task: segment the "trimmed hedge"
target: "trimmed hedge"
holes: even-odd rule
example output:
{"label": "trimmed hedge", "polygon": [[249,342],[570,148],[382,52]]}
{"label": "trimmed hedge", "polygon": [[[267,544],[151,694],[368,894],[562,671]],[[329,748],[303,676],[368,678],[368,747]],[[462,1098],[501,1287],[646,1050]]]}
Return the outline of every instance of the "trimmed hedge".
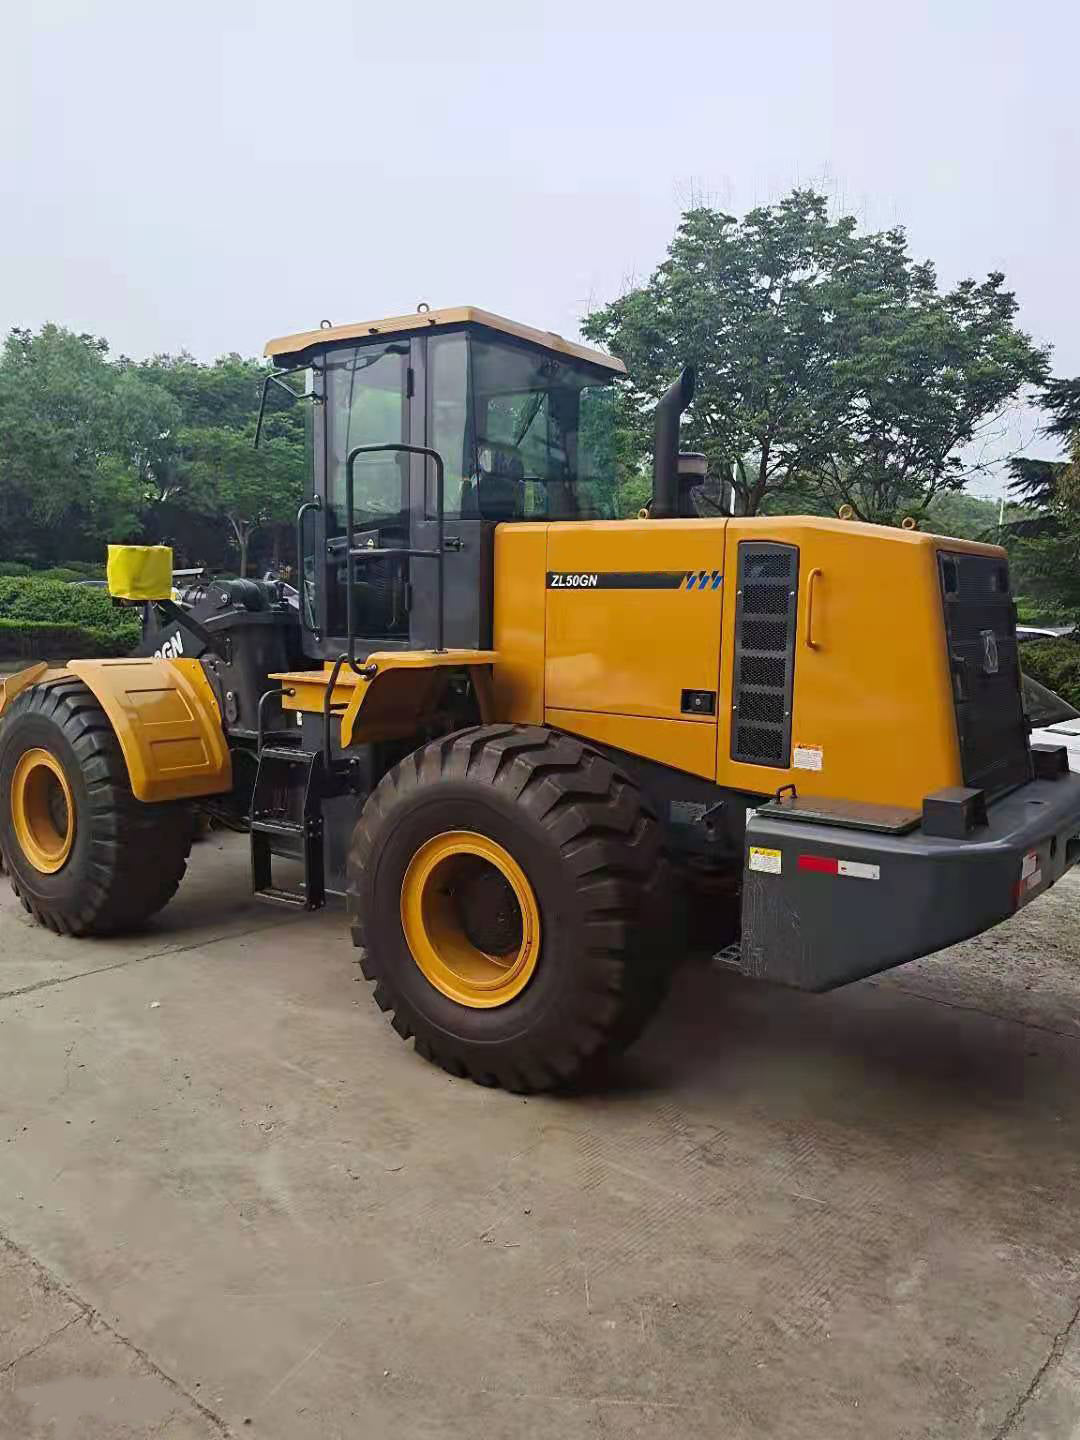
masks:
{"label": "trimmed hedge", "polygon": [[65,567],[56,567],[40,572],[34,572],[31,578],[38,580],[47,580],[66,584],[89,578],[81,570]]}
{"label": "trimmed hedge", "polygon": [[106,567],[98,563],[71,561],[35,570],[30,564],[13,560],[0,562],[0,578],[28,578],[53,580],[66,583],[90,579],[103,581],[106,577]]}
{"label": "trimmed hedge", "polygon": [[71,560],[61,564],[58,568],[64,570],[74,572],[81,578],[100,579],[106,579],[106,566],[102,563]]}
{"label": "trimmed hedge", "polygon": [[141,631],[138,625],[127,635],[120,631],[36,621],[0,619],[0,658],[13,659],[63,661],[74,659],[124,656],[137,644]]}
{"label": "trimmed hedge", "polygon": [[106,590],[90,586],[74,585],[54,580],[32,577],[28,578],[0,578],[0,619],[47,621],[56,624],[70,624],[129,632],[133,622],[138,621],[138,612],[116,606]]}
{"label": "trimmed hedge", "polygon": [[133,649],[141,636],[141,618],[138,610],[115,606],[106,590],[45,579],[0,577],[0,654],[6,657],[87,658],[102,656],[123,656]]}
{"label": "trimmed hedge", "polygon": [[1024,641],[1020,647],[1021,668],[1024,672],[1059,695],[1076,708],[1080,710],[1080,642],[1070,637]]}

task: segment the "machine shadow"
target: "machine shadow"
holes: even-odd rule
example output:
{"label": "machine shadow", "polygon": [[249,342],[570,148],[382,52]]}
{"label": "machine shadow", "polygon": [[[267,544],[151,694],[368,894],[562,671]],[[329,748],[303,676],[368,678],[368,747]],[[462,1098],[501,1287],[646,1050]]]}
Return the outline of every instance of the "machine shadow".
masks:
{"label": "machine shadow", "polygon": [[1017,1106],[1045,1100],[1063,1110],[1071,1108],[1071,1096],[1080,1092],[1080,1044],[1072,1039],[934,996],[931,992],[911,993],[884,979],[866,980],[822,995],[795,991],[712,969],[706,961],[692,958],[678,969],[667,1002],[638,1043],[608,1068],[601,1093],[612,1102],[660,1091],[700,1098],[713,1091],[718,1096],[753,1085],[763,1098],[797,1095],[830,1109],[852,1105],[893,1110],[901,1101],[910,1113],[932,1112],[936,1129],[954,1112],[958,1120],[977,1106]]}

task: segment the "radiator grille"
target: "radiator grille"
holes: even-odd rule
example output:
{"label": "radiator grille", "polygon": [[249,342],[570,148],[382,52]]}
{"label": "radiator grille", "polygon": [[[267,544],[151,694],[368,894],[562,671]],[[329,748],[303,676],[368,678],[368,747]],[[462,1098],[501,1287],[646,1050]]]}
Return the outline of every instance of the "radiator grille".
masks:
{"label": "radiator grille", "polygon": [[738,554],[731,758],[749,763],[787,768],[790,760],[792,692],[797,602],[798,548],[761,542],[740,542]]}
{"label": "radiator grille", "polygon": [[1014,611],[1006,562],[995,557],[956,552],[940,551],[939,568],[964,784],[994,794],[1021,784],[1031,777],[1028,731],[1023,710]]}

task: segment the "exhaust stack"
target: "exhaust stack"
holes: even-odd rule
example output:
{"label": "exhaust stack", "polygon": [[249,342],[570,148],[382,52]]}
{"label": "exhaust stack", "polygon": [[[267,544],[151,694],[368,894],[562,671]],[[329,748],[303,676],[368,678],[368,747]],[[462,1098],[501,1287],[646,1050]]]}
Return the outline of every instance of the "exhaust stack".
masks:
{"label": "exhaust stack", "polygon": [[655,414],[654,469],[653,495],[650,510],[651,518],[671,518],[680,514],[679,447],[680,417],[693,398],[695,387],[695,369],[689,364],[659,400]]}

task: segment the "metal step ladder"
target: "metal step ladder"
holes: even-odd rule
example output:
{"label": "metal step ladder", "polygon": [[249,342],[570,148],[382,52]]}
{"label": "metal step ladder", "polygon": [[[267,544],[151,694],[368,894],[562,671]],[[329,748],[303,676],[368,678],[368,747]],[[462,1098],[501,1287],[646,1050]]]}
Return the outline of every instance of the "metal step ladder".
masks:
{"label": "metal step ladder", "polygon": [[[252,795],[250,834],[253,892],[260,900],[310,911],[325,905],[324,855],[322,801],[327,788],[323,753],[295,747],[263,744],[258,751],[258,770]],[[273,856],[281,858],[286,841],[295,844],[303,866],[303,880],[300,890],[292,890],[276,885],[273,879]],[[300,793],[302,785],[302,801],[299,807],[289,805],[289,798]],[[298,807],[301,818],[294,818]]]}
{"label": "metal step ladder", "polygon": [[743,973],[741,941],[735,941],[713,954],[711,963],[713,967],[719,970],[730,970]]}

